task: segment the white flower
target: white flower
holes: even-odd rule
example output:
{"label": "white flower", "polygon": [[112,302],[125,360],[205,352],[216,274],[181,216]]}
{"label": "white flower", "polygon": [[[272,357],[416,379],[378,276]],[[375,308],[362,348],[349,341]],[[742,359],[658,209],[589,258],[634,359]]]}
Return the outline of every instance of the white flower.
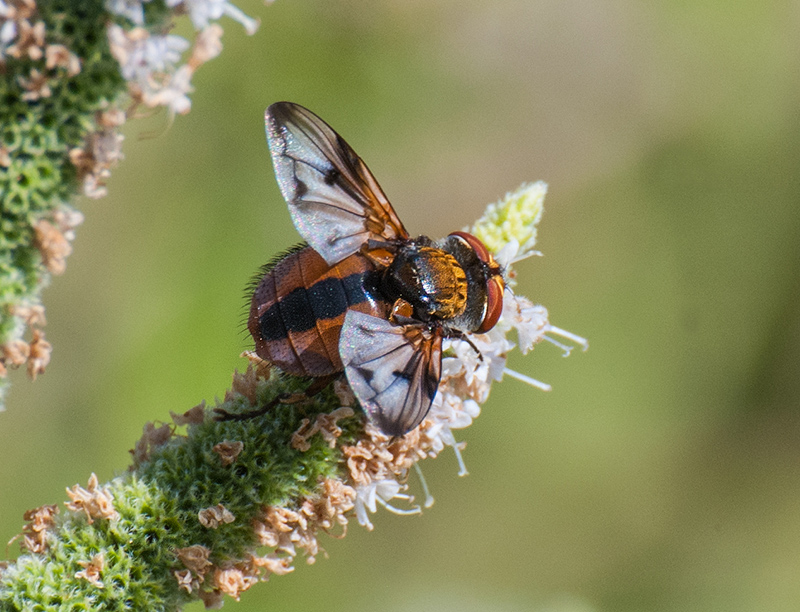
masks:
{"label": "white flower", "polygon": [[140,26],[144,25],[144,14],[143,3],[151,1],[149,0],[106,0],[105,6],[110,13],[124,17],[128,19],[136,25]]}
{"label": "white flower", "polygon": [[[167,106],[173,114],[185,114],[191,109],[191,102],[187,94],[192,91],[191,78],[194,70],[188,63],[175,69],[184,52],[189,48],[190,44],[186,39],[173,35],[152,35],[141,27],[127,32],[117,25],[111,25],[107,30],[112,53],[120,64],[122,75],[136,87],[142,100],[149,106]],[[213,31],[201,38],[205,44],[210,44],[208,38],[217,32]]]}
{"label": "white flower", "polygon": [[390,500],[397,498],[409,501],[414,501],[410,496],[400,493],[405,487],[392,478],[374,481],[356,488],[355,511],[359,523],[371,531],[374,527],[369,519],[368,512],[376,513],[378,503],[396,514],[415,514],[420,512],[418,506],[408,510],[402,510],[388,504]]}
{"label": "white flower", "polygon": [[254,34],[259,25],[258,21],[247,16],[239,9],[226,0],[167,0],[166,5],[173,8],[181,4],[188,13],[195,29],[200,30],[208,26],[211,21],[219,20],[225,14],[242,24],[248,34]]}
{"label": "white flower", "polygon": [[548,329],[548,313],[545,307],[533,304],[529,299],[506,292],[501,322],[503,327],[516,330],[520,350],[524,354],[531,350],[534,344],[542,340]]}
{"label": "white flower", "polygon": [[92,140],[92,151],[96,164],[109,168],[124,157],[120,148],[125,137],[115,129],[108,129],[97,132]]}
{"label": "white flower", "polygon": [[[16,37],[17,33],[16,23],[12,20],[4,21],[0,26],[0,58],[5,54],[5,50]],[[4,18],[0,12],[0,21]]]}
{"label": "white flower", "polygon": [[190,44],[186,39],[175,35],[151,35],[141,38],[133,38],[129,47],[127,60],[122,67],[122,73],[126,80],[134,80],[144,87],[150,85],[156,73],[171,73],[181,58],[184,51],[189,48]]}
{"label": "white flower", "polygon": [[189,65],[184,65],[174,73],[166,86],[146,97],[146,103],[151,106],[167,106],[172,113],[177,114],[184,114],[188,113],[191,107],[191,101],[187,94],[194,90],[193,89],[190,82],[193,71]]}
{"label": "white flower", "polygon": [[223,32],[222,28],[217,24],[211,24],[200,32],[197,36],[191,57],[188,63],[195,68],[216,57],[221,53],[222,49],[221,37]]}

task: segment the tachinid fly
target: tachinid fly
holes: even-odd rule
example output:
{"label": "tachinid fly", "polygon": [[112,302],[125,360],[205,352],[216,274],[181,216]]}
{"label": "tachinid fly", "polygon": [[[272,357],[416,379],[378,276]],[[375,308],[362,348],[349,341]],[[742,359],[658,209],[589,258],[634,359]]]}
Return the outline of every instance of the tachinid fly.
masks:
{"label": "tachinid fly", "polygon": [[289,374],[323,378],[343,372],[368,417],[386,434],[399,437],[419,425],[429,411],[441,377],[442,338],[485,332],[494,327],[502,312],[504,283],[500,267],[480,240],[471,234],[456,231],[438,242],[424,236],[411,238],[368,168],[345,141],[319,117],[297,104],[282,102],[271,105],[265,113],[267,137],[279,185],[295,226],[307,244],[291,251],[265,272],[253,295],[248,323],[259,356]]}

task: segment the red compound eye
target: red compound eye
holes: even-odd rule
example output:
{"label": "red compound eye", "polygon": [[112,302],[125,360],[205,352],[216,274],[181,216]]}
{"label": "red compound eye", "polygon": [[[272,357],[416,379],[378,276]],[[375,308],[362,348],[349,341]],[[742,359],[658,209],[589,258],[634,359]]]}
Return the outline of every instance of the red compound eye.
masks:
{"label": "red compound eye", "polygon": [[460,231],[450,233],[451,236],[456,236],[462,239],[473,249],[480,260],[488,264],[494,263],[494,260],[491,254],[481,240],[469,233]]}
{"label": "red compound eye", "polygon": [[492,329],[496,324],[502,314],[504,293],[504,282],[502,277],[498,274],[490,278],[487,283],[487,298],[486,309],[483,320],[480,326],[475,333],[485,333]]}
{"label": "red compound eye", "polygon": [[494,327],[502,314],[504,291],[504,280],[500,273],[500,268],[489,251],[480,239],[473,235],[466,232],[457,231],[449,235],[458,237],[465,241],[474,251],[480,260],[488,265],[491,275],[487,280],[486,288],[487,292],[486,306],[483,320],[475,333],[485,333]]}

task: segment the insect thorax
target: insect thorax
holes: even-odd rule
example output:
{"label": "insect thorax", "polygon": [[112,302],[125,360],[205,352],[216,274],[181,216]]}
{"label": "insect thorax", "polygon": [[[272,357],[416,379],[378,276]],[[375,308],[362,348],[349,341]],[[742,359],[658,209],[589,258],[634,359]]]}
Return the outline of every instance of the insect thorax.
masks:
{"label": "insect thorax", "polygon": [[448,238],[435,243],[426,237],[422,236],[399,250],[384,274],[382,287],[387,298],[391,300],[402,298],[413,306],[416,317],[423,321],[442,321],[446,326],[469,332],[480,324],[485,302],[485,276],[483,268],[474,253],[459,240]]}

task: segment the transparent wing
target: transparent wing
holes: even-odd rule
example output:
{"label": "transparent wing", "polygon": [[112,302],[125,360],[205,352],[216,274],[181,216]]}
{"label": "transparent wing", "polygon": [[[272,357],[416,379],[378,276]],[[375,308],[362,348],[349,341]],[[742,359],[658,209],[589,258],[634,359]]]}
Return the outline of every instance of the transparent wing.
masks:
{"label": "transparent wing", "polygon": [[374,423],[387,435],[400,436],[417,427],[427,415],[437,390],[441,375],[441,334],[427,331],[420,325],[397,326],[384,319],[351,310],[346,315],[340,338],[339,348],[348,381],[360,403]]}
{"label": "transparent wing", "polygon": [[270,106],[265,113],[267,137],[279,186],[288,206],[295,226],[303,238],[331,265],[358,251],[368,239],[391,240],[407,238],[408,234],[368,168],[347,143],[324,121],[304,107],[288,102],[279,102]]}

